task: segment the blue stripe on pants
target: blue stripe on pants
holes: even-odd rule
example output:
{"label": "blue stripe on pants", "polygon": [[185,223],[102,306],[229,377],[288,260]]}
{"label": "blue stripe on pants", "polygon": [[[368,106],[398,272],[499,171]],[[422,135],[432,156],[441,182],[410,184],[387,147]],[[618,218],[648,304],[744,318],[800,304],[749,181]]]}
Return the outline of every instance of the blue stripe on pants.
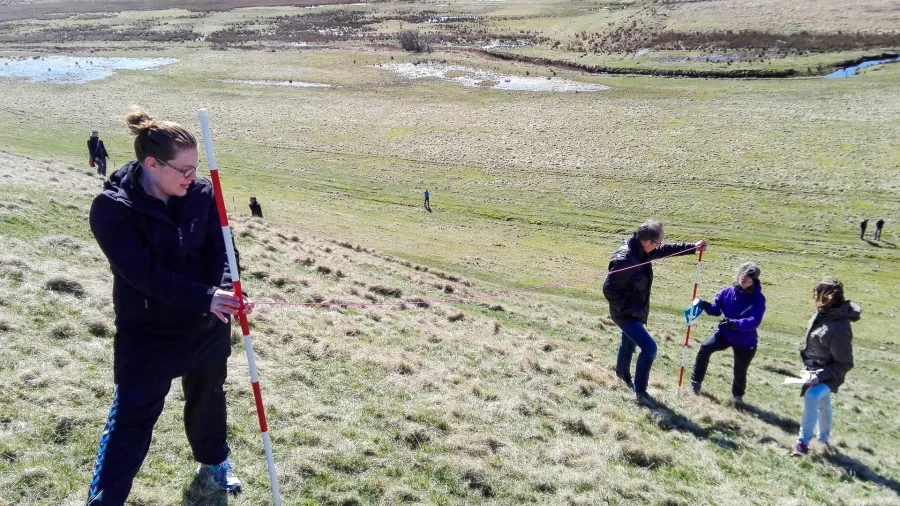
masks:
{"label": "blue stripe on pants", "polygon": [[106,454],[106,450],[112,433],[115,427],[116,416],[118,409],[118,393],[119,389],[117,384],[114,391],[113,402],[109,413],[107,425],[101,437],[92,481],[91,481],[88,500],[98,494],[98,486]]}

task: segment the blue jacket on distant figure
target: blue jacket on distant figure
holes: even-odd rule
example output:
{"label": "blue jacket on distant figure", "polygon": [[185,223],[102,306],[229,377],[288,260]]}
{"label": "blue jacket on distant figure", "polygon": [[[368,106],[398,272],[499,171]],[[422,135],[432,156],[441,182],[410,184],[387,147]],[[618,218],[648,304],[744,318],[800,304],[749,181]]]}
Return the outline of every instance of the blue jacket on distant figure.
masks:
{"label": "blue jacket on distant figure", "polygon": [[718,292],[713,303],[704,301],[703,308],[706,313],[714,317],[722,316],[731,323],[721,324],[717,332],[733,346],[737,348],[752,348],[757,346],[758,342],[757,329],[761,324],[766,308],[766,300],[762,293],[759,279],[754,281],[753,290],[749,293],[733,285],[727,287]]}
{"label": "blue jacket on distant figure", "polygon": [[208,311],[216,289],[232,290],[231,276],[212,186],[206,179],[195,179],[184,197],[173,197],[166,203],[147,194],[139,183],[142,165],[133,160],[115,172],[105,184],[104,191],[94,199],[90,213],[91,229],[112,270],[116,334],[114,340],[114,377],[116,384],[134,384],[171,379],[230,356],[230,326]]}

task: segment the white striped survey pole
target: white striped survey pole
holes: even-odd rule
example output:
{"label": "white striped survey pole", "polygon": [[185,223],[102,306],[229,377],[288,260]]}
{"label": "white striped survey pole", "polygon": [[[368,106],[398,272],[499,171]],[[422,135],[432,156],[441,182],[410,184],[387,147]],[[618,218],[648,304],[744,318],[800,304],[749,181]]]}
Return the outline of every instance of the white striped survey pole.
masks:
{"label": "white striped survey pole", "polygon": [[262,438],[267,464],[274,505],[281,506],[281,501],[273,455],[259,383],[258,373],[248,321],[245,313],[241,286],[232,237],[213,147],[208,112],[205,108],[198,111],[211,179],[214,189],[216,202],[230,269],[235,294],[239,295],[240,305],[238,316],[242,332],[245,350],[247,356],[250,376]]}
{"label": "white striped survey pole", "polygon": [[[686,354],[689,343],[692,325],[692,321],[688,321],[687,326],[686,335],[683,347],[682,354],[681,367],[678,382],[678,394],[681,391],[686,364]],[[692,303],[696,299],[700,280],[700,271],[702,263],[703,250],[700,249],[695,274],[693,292],[691,299]]]}

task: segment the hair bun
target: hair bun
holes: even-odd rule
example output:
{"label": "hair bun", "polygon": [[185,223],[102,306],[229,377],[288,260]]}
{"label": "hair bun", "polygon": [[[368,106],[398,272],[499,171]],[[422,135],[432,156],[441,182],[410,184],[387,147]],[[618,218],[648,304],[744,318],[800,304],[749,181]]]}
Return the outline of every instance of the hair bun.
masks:
{"label": "hair bun", "polygon": [[154,126],[155,122],[151,116],[147,112],[142,109],[136,109],[136,110],[128,114],[125,119],[131,134],[137,136],[149,130]]}

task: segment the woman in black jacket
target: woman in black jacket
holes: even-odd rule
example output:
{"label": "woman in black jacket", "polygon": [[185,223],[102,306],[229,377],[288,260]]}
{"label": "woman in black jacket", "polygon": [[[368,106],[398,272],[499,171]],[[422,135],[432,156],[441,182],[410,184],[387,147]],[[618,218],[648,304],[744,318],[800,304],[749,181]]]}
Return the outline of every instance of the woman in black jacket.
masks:
{"label": "woman in black jacket", "polygon": [[[240,300],[232,291],[231,279],[212,186],[207,180],[196,178],[199,156],[195,137],[180,124],[152,119],[146,112],[138,111],[125,118],[133,135],[136,158],[114,173],[94,201],[90,213],[90,227],[112,270],[116,333],[114,343],[114,369],[115,389],[112,409],[100,444],[88,501],[89,506],[123,505],[150,445],[153,428],[174,378],[181,377],[185,400],[184,424],[194,457],[201,464],[198,473],[210,476],[222,490],[237,491],[241,485],[232,468],[226,436],[225,378],[227,358],[230,354],[230,315],[236,315]],[[253,303],[244,300],[249,311]]]}
{"label": "woman in black jacket", "polygon": [[[604,281],[603,292],[609,304],[611,318],[623,332],[617,358],[616,373],[635,393],[637,402],[646,406],[655,406],[647,393],[650,371],[657,352],[656,343],[645,328],[649,314],[650,295],[653,279],[652,261],[668,256],[688,254],[706,249],[707,242],[703,240],[693,243],[663,244],[664,237],[662,224],[654,220],[647,220],[613,253],[608,267],[610,272]],[[633,383],[631,372],[631,363],[636,348],[640,348]]]}
{"label": "woman in black jacket", "polygon": [[99,137],[98,130],[92,130],[89,138],[87,142],[89,152],[89,156],[92,162],[92,166],[96,166],[99,175],[106,176],[108,152],[106,150],[103,142]]}

